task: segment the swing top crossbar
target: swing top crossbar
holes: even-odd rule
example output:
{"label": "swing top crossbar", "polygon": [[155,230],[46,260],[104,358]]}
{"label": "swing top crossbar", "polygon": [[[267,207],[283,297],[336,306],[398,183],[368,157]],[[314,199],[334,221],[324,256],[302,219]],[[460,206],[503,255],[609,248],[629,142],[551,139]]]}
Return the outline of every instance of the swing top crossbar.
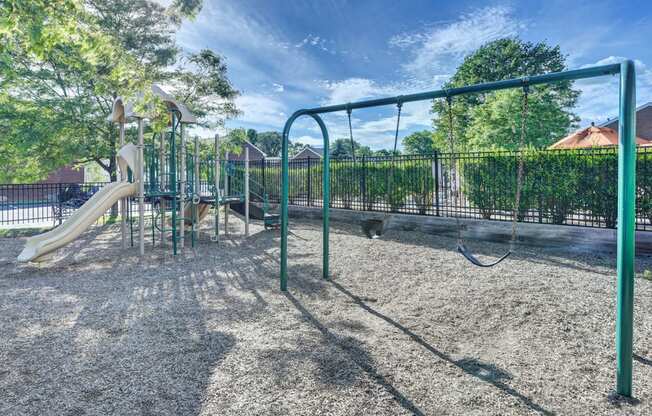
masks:
{"label": "swing top crossbar", "polygon": [[543,84],[591,78],[602,76],[619,74],[621,70],[621,64],[611,64],[586,68],[511,79],[473,85],[456,88],[444,89],[377,99],[367,100],[335,105],[311,108],[297,111],[295,115],[321,114],[342,111],[349,111],[357,109],[428,100],[475,93],[515,88]]}

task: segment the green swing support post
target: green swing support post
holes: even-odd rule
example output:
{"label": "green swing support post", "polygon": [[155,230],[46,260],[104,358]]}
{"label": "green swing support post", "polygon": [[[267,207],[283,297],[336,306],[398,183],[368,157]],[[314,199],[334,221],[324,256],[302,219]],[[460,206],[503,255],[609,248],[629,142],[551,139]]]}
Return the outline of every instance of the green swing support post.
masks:
{"label": "green swing support post", "polygon": [[635,142],[635,91],[636,87],[634,63],[629,59],[619,64],[605,65],[474,85],[444,90],[440,90],[299,110],[292,114],[285,123],[282,140],[281,235],[280,274],[280,291],[288,291],[288,223],[289,185],[289,136],[292,125],[299,117],[308,116],[314,119],[321,129],[324,145],[323,172],[323,217],[322,278],[329,279],[329,213],[330,195],[329,142],[328,131],[319,114],[413,102],[476,93],[558,82],[568,81],[620,74],[618,177],[617,283],[618,287],[616,330],[616,393],[630,398],[632,393],[633,323],[635,224],[636,181],[635,176],[636,153]]}
{"label": "green swing support post", "polygon": [[635,248],[636,162],[636,146],[635,142],[636,128],[636,84],[634,62],[626,61],[621,64],[620,73],[620,103],[619,126],[618,173],[617,272],[618,277],[617,300],[616,337],[617,372],[617,393],[628,397],[632,396],[633,323],[634,269]]}

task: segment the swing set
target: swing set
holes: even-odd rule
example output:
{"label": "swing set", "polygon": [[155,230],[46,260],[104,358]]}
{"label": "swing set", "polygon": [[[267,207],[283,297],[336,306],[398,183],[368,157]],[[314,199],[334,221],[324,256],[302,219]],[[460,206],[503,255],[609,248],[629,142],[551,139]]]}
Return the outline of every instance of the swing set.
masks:
{"label": "swing set", "polygon": [[[518,146],[522,148],[525,144],[526,122],[528,111],[528,94],[530,86],[620,74],[619,125],[617,251],[617,287],[616,352],[616,393],[631,398],[632,390],[633,335],[634,260],[635,252],[635,200],[636,195],[635,172],[636,155],[635,138],[635,90],[636,86],[634,62],[629,59],[619,64],[606,65],[473,85],[456,88],[423,92],[414,94],[299,110],[292,114],[284,126],[282,148],[281,237],[280,268],[280,291],[287,291],[288,277],[288,216],[289,194],[289,159],[288,155],[290,130],[295,120],[302,116],[311,117],[320,128],[323,138],[323,182],[322,278],[329,279],[329,232],[330,176],[329,137],[327,128],[320,115],[344,110],[348,114],[351,143],[354,150],[353,135],[351,125],[351,112],[356,109],[395,105],[398,109],[396,131],[391,165],[393,169],[402,106],[406,103],[428,100],[445,99],[448,107],[448,139],[452,157],[450,174],[454,188],[452,194],[455,202],[459,196],[456,181],[452,105],[453,96],[516,88],[522,88],[523,96],[520,139]],[[517,237],[517,226],[523,176],[523,152],[519,152],[516,192],[512,215],[512,229],[509,249],[505,254],[491,262],[483,263],[466,247],[462,238],[459,218],[456,216],[457,234],[457,250],[472,264],[479,267],[491,267],[507,259],[513,252]],[[383,222],[390,218],[388,212]]]}

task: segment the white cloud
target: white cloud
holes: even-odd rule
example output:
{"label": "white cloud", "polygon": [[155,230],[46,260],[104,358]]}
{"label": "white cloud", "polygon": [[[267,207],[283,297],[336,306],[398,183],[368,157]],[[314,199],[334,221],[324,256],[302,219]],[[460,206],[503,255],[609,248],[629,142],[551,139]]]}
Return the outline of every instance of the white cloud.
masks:
{"label": "white cloud", "polygon": [[230,78],[237,87],[250,89],[266,83],[271,84],[270,79],[284,81],[284,89],[290,85],[301,87],[308,85],[320,71],[320,65],[304,52],[294,48],[282,30],[269,25],[256,10],[242,7],[238,2],[205,2],[202,10],[194,21],[185,21],[177,34],[177,40],[182,47],[189,51],[197,51],[203,48],[208,48],[218,51],[226,57]]}
{"label": "white cloud", "polygon": [[293,46],[296,48],[301,48],[305,46],[310,46],[320,50],[327,53],[336,54],[336,52],[333,46],[334,43],[331,39],[330,41],[324,38],[310,34],[308,34],[305,38],[298,43]]}
{"label": "white cloud", "polygon": [[339,81],[322,81],[321,84],[326,91],[328,95],[323,104],[325,105],[338,104],[357,101],[390,93],[390,88],[378,85],[372,80],[364,78],[351,78]]}
{"label": "white cloud", "polygon": [[279,129],[283,127],[287,117],[284,104],[268,96],[257,94],[245,94],[235,99],[236,106],[244,113],[235,119],[239,121],[256,124]]}
{"label": "white cloud", "polygon": [[[339,81],[321,81],[326,96],[321,104],[326,105],[340,104],[369,99],[406,94],[424,89],[410,81],[405,82],[381,85],[372,80],[364,78],[351,78]],[[389,148],[393,146],[397,111],[395,106],[387,106],[373,109],[355,110],[352,115],[352,124],[354,139],[364,145],[368,145],[374,149]],[[399,134],[399,147],[401,138],[415,130],[428,129],[432,126],[431,104],[430,100],[403,104]],[[323,119],[328,127],[331,140],[349,137],[348,123],[346,119],[346,112],[324,114]],[[321,133],[316,125],[301,125],[321,137]]]}
{"label": "white cloud", "polygon": [[305,145],[318,146],[322,146],[323,144],[323,139],[307,135],[304,135],[297,138],[292,138],[291,141],[295,143],[301,143]]}
{"label": "white cloud", "polygon": [[272,85],[274,89],[275,92],[284,92],[284,86],[282,84],[274,83]]}
{"label": "white cloud", "polygon": [[[619,103],[619,76],[613,76],[611,77],[600,77],[584,80],[577,81],[575,85],[582,93],[578,101],[578,105],[574,111],[580,116],[582,125],[587,125],[591,122],[599,123],[605,121],[618,115]],[[637,79],[637,106],[652,101],[652,70],[646,64],[639,60],[634,60],[635,64]],[[622,62],[625,58],[617,56],[609,56],[593,63],[581,66],[588,67],[592,66],[614,64]]]}
{"label": "white cloud", "polygon": [[513,17],[511,9],[501,6],[478,9],[466,14],[461,15],[458,20],[442,25],[437,25],[422,32],[398,34],[389,39],[389,46],[409,49],[412,55],[412,60],[404,65],[404,69],[409,73],[420,78],[430,78],[433,71],[450,70],[461,58],[487,42],[501,38],[515,36],[525,27],[524,23]]}

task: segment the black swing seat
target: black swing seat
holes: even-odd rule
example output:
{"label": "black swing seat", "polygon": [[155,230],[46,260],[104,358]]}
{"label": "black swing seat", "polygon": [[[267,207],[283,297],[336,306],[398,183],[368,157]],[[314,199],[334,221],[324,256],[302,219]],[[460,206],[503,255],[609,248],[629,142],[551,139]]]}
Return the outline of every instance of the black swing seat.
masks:
{"label": "black swing seat", "polygon": [[464,244],[458,242],[457,248],[458,252],[459,252],[470,262],[475,265],[479,267],[492,267],[500,263],[504,260],[511,255],[512,251],[511,250],[506,253],[501,257],[494,261],[490,263],[483,263],[472,254]]}
{"label": "black swing seat", "polygon": [[364,233],[369,239],[378,239],[384,233],[385,229],[385,221],[380,219],[366,219],[361,222],[361,226]]}

